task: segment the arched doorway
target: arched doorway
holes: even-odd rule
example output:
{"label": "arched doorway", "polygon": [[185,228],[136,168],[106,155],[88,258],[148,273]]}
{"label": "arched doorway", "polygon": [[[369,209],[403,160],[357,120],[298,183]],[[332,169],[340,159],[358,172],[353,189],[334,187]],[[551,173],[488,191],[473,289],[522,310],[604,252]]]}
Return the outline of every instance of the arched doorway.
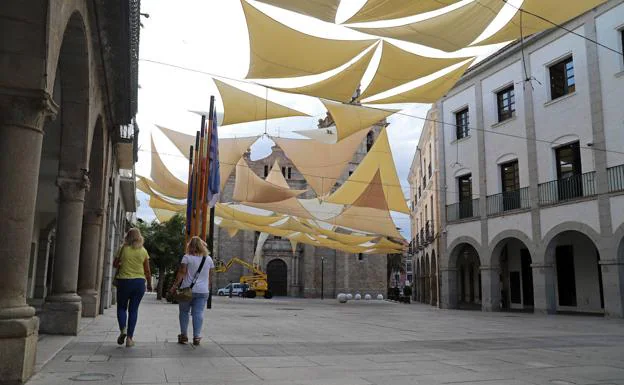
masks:
{"label": "arched doorway", "polygon": [[500,298],[496,298],[500,303],[500,310],[527,310],[532,311],[534,306],[534,297],[532,263],[532,258],[526,243],[519,239],[512,236],[504,239],[497,243],[493,249],[492,260],[492,266],[500,266],[499,273],[497,279],[498,285],[491,290],[500,290]]}
{"label": "arched doorway", "polygon": [[474,247],[469,244],[459,245],[460,249],[457,256],[457,271],[458,277],[457,281],[458,287],[457,289],[458,299],[457,303],[459,308],[468,309],[481,309],[481,285],[480,262],[478,253]]}
{"label": "arched doorway", "polygon": [[435,251],[432,251],[431,260],[431,275],[430,273],[431,279],[431,305],[437,306],[438,296],[438,289],[437,268],[436,255]]}
{"label": "arched doorway", "polygon": [[426,282],[425,275],[426,277],[425,266],[425,259],[424,255],[423,255],[420,261],[420,293],[419,302],[425,302],[426,289]]}
{"label": "arched doorway", "polygon": [[588,236],[581,232],[573,230],[558,233],[548,244],[545,257],[547,262],[553,262],[554,268],[555,310],[562,312],[604,313],[604,299],[602,283],[602,275],[599,265],[600,256],[595,244]]}
{"label": "arched doorway", "polygon": [[425,268],[424,273],[425,277],[424,282],[425,280],[425,295],[424,302],[428,304],[430,301],[431,296],[430,289],[430,268],[429,255],[428,252],[425,256]]}
{"label": "arched doorway", "polygon": [[269,262],[267,266],[268,286],[269,289],[274,296],[288,296],[287,271],[287,265],[283,260],[279,259],[274,259]]}
{"label": "arched doorway", "polygon": [[420,288],[421,276],[420,278],[421,273],[420,266],[420,262],[417,258],[415,261],[416,268],[415,277],[415,281],[413,286],[414,288],[414,300],[419,301],[420,301],[420,296],[421,292]]}

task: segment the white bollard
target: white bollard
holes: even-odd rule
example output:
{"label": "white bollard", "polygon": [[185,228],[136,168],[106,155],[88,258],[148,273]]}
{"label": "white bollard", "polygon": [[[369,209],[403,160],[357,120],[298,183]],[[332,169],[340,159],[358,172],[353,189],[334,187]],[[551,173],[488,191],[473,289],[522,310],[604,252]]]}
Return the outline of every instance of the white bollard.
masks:
{"label": "white bollard", "polygon": [[349,293],[350,294],[346,294],[347,300],[351,300],[353,299],[353,295]]}
{"label": "white bollard", "polygon": [[361,300],[361,298],[362,298],[360,294],[358,293],[357,295],[356,293],[354,299],[357,300]]}
{"label": "white bollard", "polygon": [[366,294],[364,298],[366,299],[364,300],[371,300],[372,298],[373,297],[369,294]]}
{"label": "white bollard", "polygon": [[378,294],[377,296],[377,300],[383,300],[384,298],[382,294]]}
{"label": "white bollard", "polygon": [[347,303],[347,295],[343,293],[339,293],[341,294],[338,294],[337,299],[339,303]]}

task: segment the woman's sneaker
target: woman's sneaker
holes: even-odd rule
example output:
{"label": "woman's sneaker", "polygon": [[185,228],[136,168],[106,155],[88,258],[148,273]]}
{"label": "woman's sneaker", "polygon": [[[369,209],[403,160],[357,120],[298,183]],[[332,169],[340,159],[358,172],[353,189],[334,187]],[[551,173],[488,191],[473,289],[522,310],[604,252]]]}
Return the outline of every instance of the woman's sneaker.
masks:
{"label": "woman's sneaker", "polygon": [[136,344],[135,343],[132,338],[128,337],[126,340],[126,347],[132,347]]}
{"label": "woman's sneaker", "polygon": [[118,345],[123,345],[126,339],[127,336],[125,327],[120,333],[120,334],[117,340]]}

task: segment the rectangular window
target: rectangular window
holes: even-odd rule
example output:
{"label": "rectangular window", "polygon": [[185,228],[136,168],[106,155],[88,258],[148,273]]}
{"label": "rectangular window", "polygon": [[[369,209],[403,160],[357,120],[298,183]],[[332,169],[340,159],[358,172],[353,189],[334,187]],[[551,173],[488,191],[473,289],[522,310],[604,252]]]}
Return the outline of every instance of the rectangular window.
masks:
{"label": "rectangular window", "polygon": [[358,261],[363,261],[364,259],[364,257],[362,253],[359,253],[358,256]]}
{"label": "rectangular window", "polygon": [[264,165],[264,177],[266,178],[268,176],[269,172],[269,167],[268,165]]}
{"label": "rectangular window", "polygon": [[428,177],[431,178],[432,174],[432,167],[430,162],[428,165]]}
{"label": "rectangular window", "polygon": [[471,174],[468,174],[457,178],[458,182],[458,190],[459,194],[458,198],[459,202],[459,214],[460,218],[468,218],[472,217],[473,213],[472,204],[472,179]]}
{"label": "rectangular window", "polygon": [[287,178],[290,179],[291,179],[292,173],[292,167],[288,167],[287,170]]}
{"label": "rectangular window", "polygon": [[573,57],[569,57],[549,67],[550,77],[551,99],[553,100],[571,93],[575,92],[575,83]]}
{"label": "rectangular window", "polygon": [[498,117],[498,121],[500,122],[504,121],[513,117],[515,113],[515,96],[514,87],[513,85],[502,90],[497,93]]}
{"label": "rectangular window", "polygon": [[556,164],[557,170],[558,188],[559,200],[564,200],[579,197],[583,195],[582,177],[580,149],[579,142],[575,142],[555,149]]}
{"label": "rectangular window", "polygon": [[469,130],[469,112],[468,107],[462,110],[455,113],[456,125],[456,139],[460,139],[468,136]]}
{"label": "rectangular window", "polygon": [[555,259],[557,279],[559,306],[569,306],[573,307],[577,306],[576,285],[574,255],[574,250],[572,245],[562,245],[555,248]]}
{"label": "rectangular window", "polygon": [[421,195],[421,188],[419,185],[418,190],[418,196],[420,199]]}
{"label": "rectangular window", "polygon": [[519,173],[518,161],[516,160],[502,164],[501,165],[502,200],[503,210],[511,210],[520,208]]}
{"label": "rectangular window", "polygon": [[281,167],[281,171],[283,176],[286,177],[286,167]]}

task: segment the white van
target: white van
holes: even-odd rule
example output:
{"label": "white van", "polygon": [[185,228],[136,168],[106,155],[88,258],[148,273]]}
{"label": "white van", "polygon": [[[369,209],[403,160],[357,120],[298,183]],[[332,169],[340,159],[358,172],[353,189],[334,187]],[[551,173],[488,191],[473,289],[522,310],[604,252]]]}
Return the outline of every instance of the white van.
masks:
{"label": "white van", "polygon": [[243,290],[244,284],[238,283],[231,283],[226,286],[218,289],[217,294],[219,296],[228,296],[230,291],[230,287],[232,287],[232,295],[234,296],[238,296],[242,294]]}

